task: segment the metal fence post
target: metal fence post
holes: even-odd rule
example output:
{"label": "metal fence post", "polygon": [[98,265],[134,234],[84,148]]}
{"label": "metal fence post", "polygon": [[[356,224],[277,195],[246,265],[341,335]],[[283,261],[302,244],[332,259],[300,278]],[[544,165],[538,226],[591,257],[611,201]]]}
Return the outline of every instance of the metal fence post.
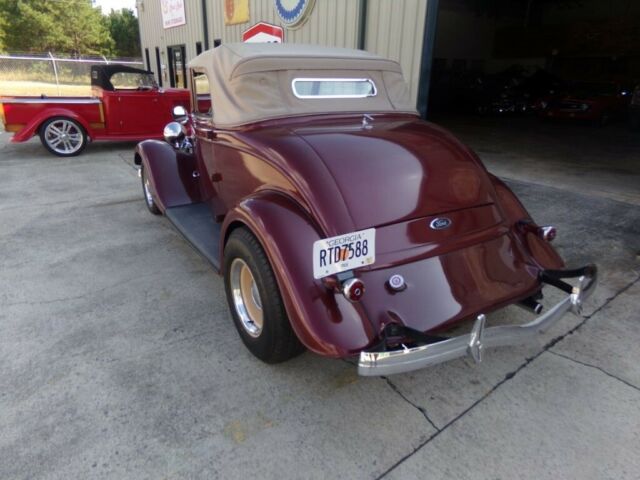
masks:
{"label": "metal fence post", "polygon": [[58,75],[57,68],[55,61],[55,59],[51,53],[52,52],[48,52],[50,58],[51,58],[53,66],[56,83],[57,86],[58,96],[61,96],[60,92],[60,88]]}

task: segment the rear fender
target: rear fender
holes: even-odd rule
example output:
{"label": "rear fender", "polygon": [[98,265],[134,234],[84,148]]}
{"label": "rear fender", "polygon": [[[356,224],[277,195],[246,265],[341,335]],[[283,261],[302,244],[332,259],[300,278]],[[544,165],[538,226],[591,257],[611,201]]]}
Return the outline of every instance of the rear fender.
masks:
{"label": "rear fender", "polygon": [[[267,254],[276,277],[290,322],[300,341],[310,350],[325,356],[342,357],[356,353],[371,343],[375,335],[361,304],[349,303],[342,295],[326,288],[320,280],[315,280],[313,274],[312,257],[313,243],[320,238],[319,230],[302,209],[293,200],[281,193],[270,191],[260,193],[243,201],[226,215],[222,228],[221,260],[224,246],[230,234],[235,228],[243,226],[249,229],[257,238]],[[226,266],[221,261],[223,273]]]}
{"label": "rear fender", "polygon": [[63,108],[47,108],[47,109],[37,114],[19,131],[11,139],[12,142],[23,142],[28,140],[33,136],[39,133],[40,126],[49,119],[55,117],[65,117],[74,120],[81,125],[89,137],[92,138],[94,134],[93,130],[85,119],[71,110]]}
{"label": "rear fender", "polygon": [[[551,244],[532,233],[523,231],[521,232],[514,228],[513,230],[519,238],[522,244],[530,255],[539,265],[543,269],[550,269],[555,270],[564,268],[564,263],[562,259]],[[497,195],[499,205],[510,227],[514,227],[521,220],[532,221],[530,215],[516,196],[506,184],[494,175],[490,175],[492,181]]]}
{"label": "rear fender", "polygon": [[198,171],[195,156],[177,150],[167,143],[156,140],[146,140],[136,145],[134,163],[141,166],[146,171],[154,193],[156,204],[163,213],[167,208],[194,203],[202,201],[198,181],[199,177],[193,173]]}

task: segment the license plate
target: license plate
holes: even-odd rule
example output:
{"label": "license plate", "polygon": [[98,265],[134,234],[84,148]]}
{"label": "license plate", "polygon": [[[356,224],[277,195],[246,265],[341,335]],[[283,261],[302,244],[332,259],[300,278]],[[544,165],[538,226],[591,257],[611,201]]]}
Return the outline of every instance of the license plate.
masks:
{"label": "license plate", "polygon": [[334,274],[370,265],[375,262],[375,229],[371,229],[363,230],[316,241],[313,246],[313,270],[315,279],[319,279]]}

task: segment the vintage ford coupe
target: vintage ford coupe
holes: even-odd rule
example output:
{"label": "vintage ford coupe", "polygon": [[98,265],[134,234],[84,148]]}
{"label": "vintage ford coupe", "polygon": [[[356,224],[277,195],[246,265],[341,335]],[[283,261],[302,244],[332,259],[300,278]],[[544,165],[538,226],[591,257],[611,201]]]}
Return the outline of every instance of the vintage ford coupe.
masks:
{"label": "vintage ford coupe", "polygon": [[[166,142],[150,140],[138,144],[135,154],[147,207],[155,214],[163,213],[224,277],[227,297],[237,331],[252,354],[267,362],[284,361],[306,349],[330,357],[359,356],[360,375],[384,375],[412,370],[466,355],[479,362],[484,348],[518,343],[535,336],[570,310],[577,313],[596,285],[596,268],[592,265],[568,271],[551,244],[556,229],[537,225],[507,186],[486,170],[476,155],[445,130],[422,120],[413,106],[398,63],[361,51],[298,45],[255,44],[227,44],[202,54],[188,65],[193,99],[210,92],[212,108],[175,109],[176,120],[165,128]],[[539,316],[527,324],[486,327],[486,313],[511,304],[520,304]],[[567,292],[565,298],[542,315],[540,301],[545,283]],[[466,319],[475,319],[469,334],[446,338],[441,332]],[[574,286],[564,281],[575,277]]]}
{"label": "vintage ford coupe", "polygon": [[91,66],[91,97],[0,97],[0,119],[5,125],[5,130],[14,133],[11,142],[24,142],[38,134],[45,149],[56,155],[66,157],[78,155],[83,151],[89,141],[135,141],[153,138],[161,139],[165,124],[171,120],[171,111],[174,106],[188,107],[190,98],[188,91],[184,89],[160,89],[155,82],[152,72],[118,64]]}

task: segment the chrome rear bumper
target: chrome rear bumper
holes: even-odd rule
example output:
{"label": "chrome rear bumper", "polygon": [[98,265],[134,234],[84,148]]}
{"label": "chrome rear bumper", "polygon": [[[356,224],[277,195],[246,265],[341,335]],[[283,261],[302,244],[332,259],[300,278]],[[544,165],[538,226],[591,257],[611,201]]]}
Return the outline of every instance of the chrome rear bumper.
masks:
{"label": "chrome rear bumper", "polygon": [[[554,306],[546,313],[527,324],[489,327],[485,328],[486,319],[484,314],[479,314],[470,333],[441,341],[411,348],[406,347],[388,351],[364,351],[359,354],[358,375],[367,376],[390,375],[419,369],[468,355],[477,363],[481,362],[483,350],[492,347],[523,344],[544,332],[570,310],[576,314],[580,314],[583,302],[592,294],[597,283],[597,270],[594,264],[572,272],[550,272],[543,274],[543,280],[568,292],[568,296]],[[559,279],[574,277],[579,273],[578,286],[572,287]],[[544,279],[547,274],[548,280]]]}

